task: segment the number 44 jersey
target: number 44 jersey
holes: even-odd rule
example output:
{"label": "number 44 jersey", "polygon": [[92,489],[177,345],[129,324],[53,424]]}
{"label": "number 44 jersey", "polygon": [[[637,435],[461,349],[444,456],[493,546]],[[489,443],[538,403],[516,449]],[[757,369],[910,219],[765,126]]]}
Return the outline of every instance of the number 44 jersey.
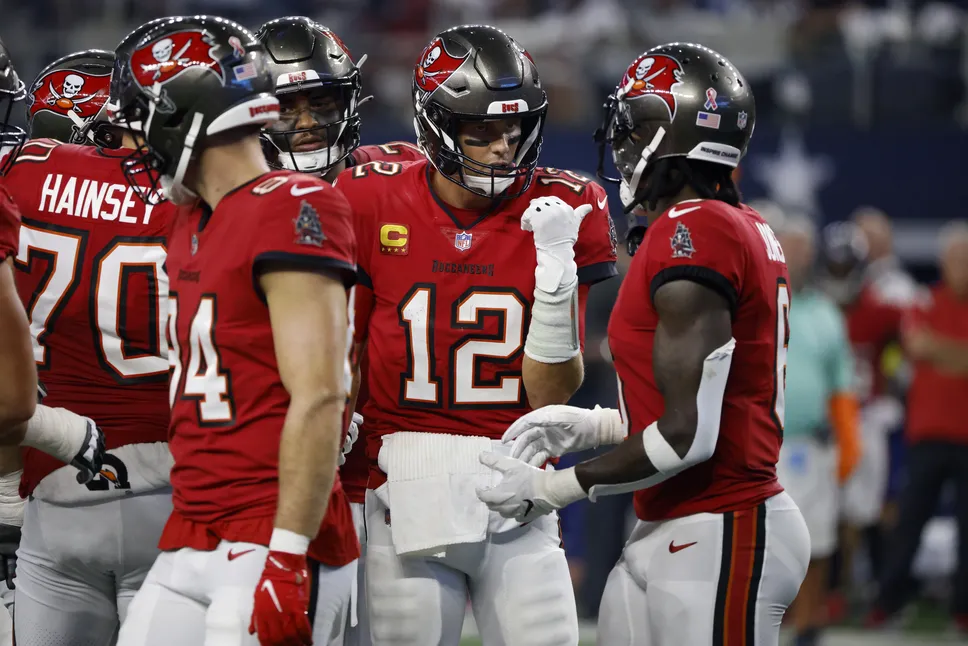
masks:
{"label": "number 44 jersey", "polygon": [[784,396],[790,296],[785,258],[770,226],[754,211],[745,206],[737,208],[716,200],[689,200],[673,206],[650,225],[625,278],[609,321],[608,339],[619,381],[619,406],[630,433],[639,433],[664,414],[664,402],[653,372],[653,343],[659,318],[651,300],[659,288],[674,280],[691,280],[720,293],[732,309],[732,334],[736,342],[722,408],[719,436],[713,457],[655,486],[635,492],[634,505],[640,520],[655,521],[701,513],[720,513],[750,509],[782,491],[776,473],[784,419]]}
{"label": "number 44 jersey", "polygon": [[429,185],[432,169],[425,160],[406,164],[374,162],[353,167],[340,175],[338,185],[353,207],[357,233],[359,280],[356,299],[356,339],[367,342],[369,398],[364,408],[368,456],[374,464],[382,436],[397,431],[419,431],[500,438],[509,424],[529,410],[521,369],[535,286],[536,253],[532,233],[521,229],[521,218],[532,198],[554,195],[571,205],[592,204],[594,209],[583,219],[575,249],[582,302],[590,284],[616,275],[614,233],[603,188],[579,175],[552,169],[537,169],[530,189],[520,198],[496,201],[493,210],[481,212],[455,209],[438,200]]}
{"label": "number 44 jersey", "polygon": [[[170,205],[146,206],[124,177],[120,163],[130,150],[111,151],[41,139],[27,142],[4,180],[23,216],[16,259],[18,291],[28,313],[39,378],[49,392],[43,403],[94,419],[105,432],[107,448],[166,441],[169,412],[167,404],[168,361],[165,334],[168,282],[164,269],[166,251],[164,235],[170,222]],[[44,477],[64,464],[34,449],[25,451],[21,493],[27,496]]]}
{"label": "number 44 jersey", "polygon": [[[280,441],[290,399],[279,374],[269,310],[258,280],[264,266],[273,264],[299,270],[324,272],[343,280],[349,287],[355,279],[355,246],[349,208],[339,191],[314,176],[275,170],[227,193],[213,211],[200,205],[180,208],[169,238],[168,269],[170,273],[169,333],[172,349],[170,448],[175,461],[171,474],[174,510],[159,543],[163,550],[186,548],[214,550],[220,540],[269,544],[277,504]],[[322,525],[309,550],[310,557],[337,568],[359,557],[359,549],[348,503],[337,476]],[[348,355],[331,357],[343,366]],[[309,334],[303,344],[317,341]]]}

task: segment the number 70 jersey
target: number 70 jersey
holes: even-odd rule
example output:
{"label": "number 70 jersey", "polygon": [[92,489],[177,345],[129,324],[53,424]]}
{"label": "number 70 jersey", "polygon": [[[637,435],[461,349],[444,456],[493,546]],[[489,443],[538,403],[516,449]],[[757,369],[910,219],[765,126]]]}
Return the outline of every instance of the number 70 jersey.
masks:
{"label": "number 70 jersey", "polygon": [[[121,162],[130,150],[111,151],[41,139],[27,142],[4,180],[23,216],[16,259],[18,290],[30,320],[34,356],[41,380],[49,393],[44,403],[95,419],[105,432],[108,449],[127,444],[165,441],[168,421],[167,390],[168,366],[165,333],[168,281],[164,268],[166,253],[165,235],[172,211],[168,203],[147,207],[123,176]],[[27,451],[25,458],[25,494],[50,471],[64,465],[37,451]]]}
{"label": "number 70 jersey", "polygon": [[[574,252],[582,294],[592,284],[616,274],[614,238],[603,188],[579,175],[547,168],[538,168],[530,189],[520,198],[498,201],[492,211],[472,212],[451,208],[436,198],[429,185],[431,171],[426,160],[405,165],[377,162],[356,166],[339,175],[338,184],[353,208],[359,248],[359,280],[356,296],[356,339],[366,342],[368,373],[363,376],[370,394],[363,410],[371,461],[380,436],[397,431],[420,431],[499,438],[512,421],[529,410],[521,372],[524,345],[530,320],[535,282],[536,254],[532,233],[521,230],[521,218],[533,198],[555,195],[570,205],[592,204],[593,209],[583,220]],[[573,323],[581,329],[581,316]]]}
{"label": "number 70 jersey", "polygon": [[635,492],[634,501],[637,517],[650,522],[700,513],[719,513],[749,509],[782,491],[775,475],[784,422],[784,395],[789,324],[790,291],[785,256],[770,226],[754,211],[745,206],[737,208],[716,200],[680,201],[651,224],[622,285],[609,321],[608,340],[619,381],[619,408],[631,434],[640,432],[664,414],[664,403],[653,373],[653,344],[659,319],[651,300],[659,288],[675,280],[691,280],[721,294],[732,309],[732,335],[736,341],[722,408],[718,441],[713,457],[655,486]]}

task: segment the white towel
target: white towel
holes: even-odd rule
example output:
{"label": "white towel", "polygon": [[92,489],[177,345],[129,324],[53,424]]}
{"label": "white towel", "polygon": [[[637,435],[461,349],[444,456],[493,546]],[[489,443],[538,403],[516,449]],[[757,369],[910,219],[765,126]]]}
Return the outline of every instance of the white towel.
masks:
{"label": "white towel", "polygon": [[482,452],[490,450],[493,441],[487,438],[428,433],[400,432],[385,437],[378,458],[379,466],[387,475],[387,500],[391,515],[391,532],[397,555],[414,554],[428,555],[441,552],[449,545],[481,542],[486,538],[490,511],[476,496],[476,487],[491,485],[491,471],[478,460]]}

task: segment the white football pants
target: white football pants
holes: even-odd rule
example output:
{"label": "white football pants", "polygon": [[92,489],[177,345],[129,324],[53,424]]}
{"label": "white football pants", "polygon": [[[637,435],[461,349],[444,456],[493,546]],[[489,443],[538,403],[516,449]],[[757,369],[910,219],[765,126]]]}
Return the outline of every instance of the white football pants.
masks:
{"label": "white football pants", "polygon": [[442,556],[398,556],[393,546],[388,509],[371,489],[366,498],[366,521],[367,541],[366,586],[371,636],[374,646],[455,646],[459,645],[468,597],[483,641],[488,646],[577,646],[579,638],[576,607],[569,569],[560,541],[557,514],[546,515],[522,527],[506,532],[490,535],[481,543],[450,546]]}
{"label": "white football pants", "polygon": [[747,511],[719,514],[699,514],[661,522],[638,522],[607,582],[600,608],[597,643],[601,646],[665,646],[670,645],[777,646],[783,614],[797,594],[810,560],[810,542],[806,525],[793,500],[784,492]]}
{"label": "white football pants", "polygon": [[366,552],[366,537],[364,505],[360,503],[350,503],[351,510],[360,545],[361,556],[357,563],[357,571],[351,610],[348,617],[345,634],[344,646],[371,646],[369,620],[367,611],[365,582]]}
{"label": "white football pants", "polygon": [[[117,646],[259,646],[258,636],[248,633],[253,605],[254,593],[262,573],[268,551],[268,547],[251,543],[221,541],[214,551],[201,551],[188,548],[162,553],[157,559],[141,589],[131,604],[127,618],[121,628]],[[356,566],[355,562],[339,568],[319,565],[313,578],[310,614],[313,620],[313,638],[315,646],[341,646]]]}
{"label": "white football pants", "polygon": [[14,614],[17,646],[104,646],[112,641],[133,597],[140,587],[159,552],[158,539],[172,509],[171,488],[166,488],[100,502],[64,506],[33,498],[27,500],[21,544],[18,553]]}

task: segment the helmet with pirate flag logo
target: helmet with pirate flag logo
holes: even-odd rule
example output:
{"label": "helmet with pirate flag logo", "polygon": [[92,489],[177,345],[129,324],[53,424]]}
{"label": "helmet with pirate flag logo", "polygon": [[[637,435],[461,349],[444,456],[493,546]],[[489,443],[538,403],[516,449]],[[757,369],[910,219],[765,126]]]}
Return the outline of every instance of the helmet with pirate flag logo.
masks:
{"label": "helmet with pirate flag logo", "polygon": [[157,188],[164,188],[164,196],[178,204],[196,197],[184,184],[189,167],[211,138],[241,128],[262,128],[279,118],[279,105],[272,93],[273,81],[266,68],[266,51],[249,30],[229,20],[208,16],[169,18],[152,29],[139,40],[119,74],[119,105],[111,118],[142,138],[145,145],[131,154],[124,162],[125,173],[132,186],[141,186],[135,178],[143,173],[151,190],[139,195],[152,202],[160,200]]}
{"label": "helmet with pirate flag logo", "polygon": [[[621,184],[620,195],[629,219],[629,238],[644,234],[645,218],[638,214],[640,204],[654,207],[658,199],[676,194],[705,163],[726,178],[746,152],[755,124],[755,104],[751,88],[739,71],[723,56],[701,44],[671,43],[650,49],[631,63],[616,89],[606,100],[604,122],[594,135],[599,147],[599,178]],[[621,177],[606,177],[604,166],[606,149],[610,145],[614,164]],[[665,173],[654,172],[661,166]]]}
{"label": "helmet with pirate flag logo", "polygon": [[339,37],[329,29],[306,17],[285,17],[268,22],[261,26],[256,35],[268,52],[267,66],[275,85],[275,93],[280,102],[280,120],[267,128],[263,134],[264,150],[271,167],[322,175],[347,157],[360,144],[360,118],[357,111],[360,102],[361,85],[360,68],[366,56],[356,63]]}
{"label": "helmet with pirate flag logo", "polygon": [[121,100],[123,70],[126,66],[135,47],[146,34],[156,27],[170,20],[170,18],[158,18],[143,24],[125,36],[115,49],[108,94],[108,99],[102,106],[97,115],[90,119],[80,134],[100,148],[115,149],[121,147],[121,134],[118,129],[126,125],[116,113]]}
{"label": "helmet with pirate flag logo", "polygon": [[63,56],[43,69],[30,87],[26,102],[29,138],[50,138],[64,143],[81,144],[93,143],[88,124],[99,115],[108,99],[110,80],[115,58],[114,52],[100,50],[88,50]]}
{"label": "helmet with pirate flag logo", "polygon": [[[413,81],[413,95],[415,107],[415,129],[419,143],[436,169],[444,176],[468,190],[496,198],[514,198],[524,193],[530,186],[540,151],[547,107],[547,99],[532,58],[519,44],[502,31],[490,26],[472,25],[452,28],[440,33],[425,47],[416,64]],[[521,134],[513,165],[481,164],[464,154],[457,138],[460,123],[493,121],[511,117],[520,118]],[[515,181],[518,188],[510,190]]]}
{"label": "helmet with pirate flag logo", "polygon": [[27,137],[24,130],[11,124],[11,120],[14,104],[25,99],[26,95],[26,89],[24,84],[19,78],[15,70],[8,51],[0,41],[0,160],[0,175],[4,174],[12,164]]}

